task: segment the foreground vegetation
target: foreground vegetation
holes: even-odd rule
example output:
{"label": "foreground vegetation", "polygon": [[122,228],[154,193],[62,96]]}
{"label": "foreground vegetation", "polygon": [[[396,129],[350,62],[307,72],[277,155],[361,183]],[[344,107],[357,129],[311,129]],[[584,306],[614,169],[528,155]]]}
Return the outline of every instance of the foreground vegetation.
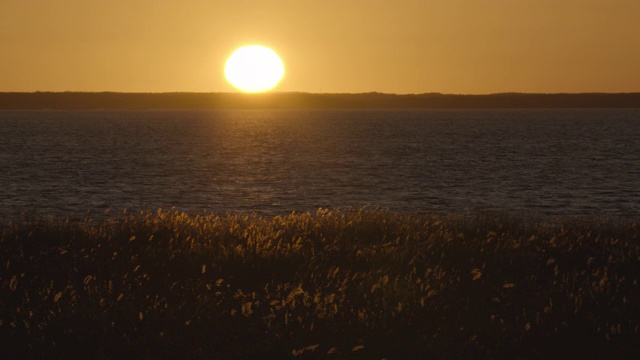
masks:
{"label": "foreground vegetation", "polygon": [[405,215],[370,208],[297,214],[282,217],[187,215],[173,210],[124,214],[113,220],[73,222],[60,219],[24,218],[3,227],[0,242],[0,347],[5,358],[43,357],[86,358],[374,358],[620,358],[640,355],[640,227],[638,221],[609,219],[537,219],[486,213],[473,217],[437,214]]}

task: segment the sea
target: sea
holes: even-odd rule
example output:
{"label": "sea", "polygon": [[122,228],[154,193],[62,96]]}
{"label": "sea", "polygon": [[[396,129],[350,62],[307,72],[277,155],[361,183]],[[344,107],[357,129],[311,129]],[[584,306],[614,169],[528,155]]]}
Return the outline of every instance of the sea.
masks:
{"label": "sea", "polygon": [[640,109],[619,109],[413,110],[144,110],[137,111],[75,110],[0,111],[0,219],[9,220],[28,213],[76,218],[108,216],[128,211],[174,209],[192,214],[255,213],[268,216],[336,208],[381,208],[404,213],[442,212],[469,215],[487,211],[546,216],[593,216],[638,217],[640,213]]}

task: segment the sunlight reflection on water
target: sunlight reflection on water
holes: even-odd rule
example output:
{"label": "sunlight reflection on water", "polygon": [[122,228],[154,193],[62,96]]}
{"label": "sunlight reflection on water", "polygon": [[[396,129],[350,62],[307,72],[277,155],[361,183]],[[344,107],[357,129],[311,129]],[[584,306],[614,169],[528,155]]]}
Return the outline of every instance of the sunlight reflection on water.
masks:
{"label": "sunlight reflection on water", "polygon": [[25,211],[75,215],[91,211],[98,214],[107,209],[149,209],[174,207],[189,212],[257,212],[269,215],[312,210],[318,207],[372,206],[410,212],[441,211],[472,213],[484,209],[560,215],[609,215],[636,216],[640,214],[640,112],[636,110],[414,110],[356,111],[300,110],[251,111],[0,111],[1,142],[0,147],[0,214],[11,217]]}

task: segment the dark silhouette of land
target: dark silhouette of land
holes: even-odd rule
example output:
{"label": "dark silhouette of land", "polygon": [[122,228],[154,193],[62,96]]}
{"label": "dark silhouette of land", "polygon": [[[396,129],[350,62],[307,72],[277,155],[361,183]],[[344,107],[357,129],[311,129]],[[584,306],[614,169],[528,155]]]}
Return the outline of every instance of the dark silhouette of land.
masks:
{"label": "dark silhouette of land", "polygon": [[434,93],[398,95],[373,92],[353,94],[318,94],[293,92],[254,94],[232,93],[127,93],[105,92],[37,92],[31,93],[5,92],[0,94],[0,109],[297,109],[345,109],[438,108],[447,109],[518,108],[640,108],[640,93],[585,93],[569,94],[565,93],[551,94],[504,93],[484,95],[458,95]]}

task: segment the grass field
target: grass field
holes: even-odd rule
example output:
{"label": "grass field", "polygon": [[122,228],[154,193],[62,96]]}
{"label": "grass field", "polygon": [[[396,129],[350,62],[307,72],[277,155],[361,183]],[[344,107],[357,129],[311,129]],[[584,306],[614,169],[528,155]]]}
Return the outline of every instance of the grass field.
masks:
{"label": "grass field", "polygon": [[64,219],[23,217],[1,227],[0,252],[0,344],[4,358],[185,358],[189,359],[288,358],[359,358],[368,359],[453,358],[627,358],[640,356],[640,225],[638,219],[588,218],[533,218],[483,212],[473,217],[439,214],[405,215],[377,209],[343,209],[269,217],[237,215],[189,215],[172,210],[123,214],[112,220],[72,222]]}

